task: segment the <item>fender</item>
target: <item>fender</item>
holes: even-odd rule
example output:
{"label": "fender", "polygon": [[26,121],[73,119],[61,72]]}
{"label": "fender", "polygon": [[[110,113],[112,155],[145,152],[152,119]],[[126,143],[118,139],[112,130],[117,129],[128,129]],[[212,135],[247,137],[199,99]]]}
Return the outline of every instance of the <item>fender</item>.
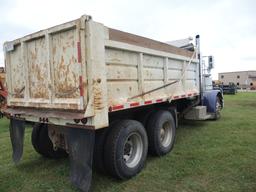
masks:
{"label": "fender", "polygon": [[203,105],[206,106],[207,106],[207,112],[214,113],[216,112],[216,107],[217,97],[221,98],[220,99],[222,109],[224,106],[224,102],[223,95],[220,90],[211,90],[209,91],[205,91],[203,94]]}

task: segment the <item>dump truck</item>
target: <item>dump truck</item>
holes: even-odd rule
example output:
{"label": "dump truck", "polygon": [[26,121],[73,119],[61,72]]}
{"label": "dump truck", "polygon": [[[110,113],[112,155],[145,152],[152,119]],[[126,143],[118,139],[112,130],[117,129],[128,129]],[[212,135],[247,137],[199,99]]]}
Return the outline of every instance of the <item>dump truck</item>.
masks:
{"label": "dump truck", "polygon": [[198,34],[193,52],[140,36],[110,28],[92,20],[91,16],[85,15],[79,19],[46,29],[15,40],[6,42],[4,47],[8,94],[7,107],[3,112],[10,117],[10,135],[13,151],[13,162],[18,163],[22,157],[25,123],[30,121],[34,124],[31,137],[33,146],[38,153],[49,158],[69,157],[70,165],[70,178],[73,185],[83,191],[89,191],[92,177],[92,167],[102,170],[119,179],[128,179],[136,175],[143,169],[148,152],[157,156],[163,156],[172,150],[175,139],[175,131],[178,125],[178,121],[184,119],[197,120],[218,119],[223,105],[223,97],[219,90],[204,91],[202,85],[202,73],[200,61],[200,44]]}

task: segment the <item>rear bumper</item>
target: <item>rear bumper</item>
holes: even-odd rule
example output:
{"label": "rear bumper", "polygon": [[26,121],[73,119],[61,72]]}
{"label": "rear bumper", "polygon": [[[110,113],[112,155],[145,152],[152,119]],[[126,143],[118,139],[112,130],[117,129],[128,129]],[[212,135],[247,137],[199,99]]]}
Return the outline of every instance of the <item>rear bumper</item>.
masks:
{"label": "rear bumper", "polygon": [[84,116],[84,112],[82,111],[63,111],[52,109],[45,109],[25,108],[7,108],[3,110],[4,114],[13,118],[22,120],[27,121],[39,123],[44,123],[58,125],[71,127],[78,128],[91,129],[95,129],[95,127],[92,123],[92,118],[89,117],[85,118]]}

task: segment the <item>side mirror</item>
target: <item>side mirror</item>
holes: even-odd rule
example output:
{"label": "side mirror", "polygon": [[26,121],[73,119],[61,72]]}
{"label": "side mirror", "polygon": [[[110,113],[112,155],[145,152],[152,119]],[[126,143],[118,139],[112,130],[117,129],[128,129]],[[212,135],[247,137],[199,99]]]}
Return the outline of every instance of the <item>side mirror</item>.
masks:
{"label": "side mirror", "polygon": [[208,59],[208,70],[210,70],[214,68],[214,65],[213,56],[209,56]]}

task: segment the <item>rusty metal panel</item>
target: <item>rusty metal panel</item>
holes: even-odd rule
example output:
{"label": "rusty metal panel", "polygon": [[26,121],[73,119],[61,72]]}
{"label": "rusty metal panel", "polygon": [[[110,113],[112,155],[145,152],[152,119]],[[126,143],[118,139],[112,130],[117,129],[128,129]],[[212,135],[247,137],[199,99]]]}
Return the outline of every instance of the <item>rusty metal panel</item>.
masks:
{"label": "rusty metal panel", "polygon": [[46,57],[47,53],[46,45],[44,36],[43,37],[27,42],[27,58],[28,68],[29,88],[29,94],[30,92],[29,98],[33,98],[37,99],[38,98],[49,99],[48,85],[47,70],[48,66],[47,65],[47,60],[48,58]]}
{"label": "rusty metal panel", "polygon": [[[6,55],[7,69],[7,82],[8,87],[9,95],[14,97],[16,98],[20,98],[20,99],[24,98],[24,91],[22,91],[25,85],[24,72],[22,63],[22,59],[21,44],[18,44],[14,46],[15,50],[10,52]],[[8,65],[8,63],[11,63],[11,65]],[[8,81],[8,80],[12,80],[10,81]]]}
{"label": "rusty metal panel", "polygon": [[52,62],[54,74],[54,78],[55,96],[57,98],[79,98],[79,89],[78,91],[79,83],[79,73],[80,67],[77,60],[77,45],[75,41],[76,37],[76,32],[75,28],[70,30],[53,34],[51,38],[52,48]]}
{"label": "rusty metal panel", "polygon": [[38,108],[63,109],[74,110],[84,110],[87,103],[86,74],[85,41],[84,43],[85,30],[81,28],[81,22],[85,22],[85,18],[77,20],[34,33],[13,41],[9,42],[5,44],[6,49],[5,54],[7,70],[7,85],[10,93],[8,96],[8,106],[14,106]]}

